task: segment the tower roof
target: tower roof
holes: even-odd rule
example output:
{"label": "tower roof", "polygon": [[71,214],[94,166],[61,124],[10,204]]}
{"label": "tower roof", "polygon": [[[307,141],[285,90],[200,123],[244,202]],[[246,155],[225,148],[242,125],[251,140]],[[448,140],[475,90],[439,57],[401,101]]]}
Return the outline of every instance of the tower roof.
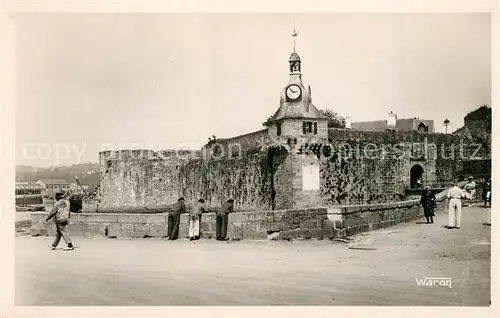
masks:
{"label": "tower roof", "polygon": [[292,53],[291,54],[289,58],[289,62],[298,62],[296,61],[300,62],[301,60],[299,55],[297,54],[299,53],[294,52]]}
{"label": "tower roof", "polygon": [[327,119],[327,117],[322,114],[311,102],[307,106],[305,105],[290,106],[286,103],[284,103],[271,118],[270,121],[274,121],[282,119],[304,118],[313,119]]}

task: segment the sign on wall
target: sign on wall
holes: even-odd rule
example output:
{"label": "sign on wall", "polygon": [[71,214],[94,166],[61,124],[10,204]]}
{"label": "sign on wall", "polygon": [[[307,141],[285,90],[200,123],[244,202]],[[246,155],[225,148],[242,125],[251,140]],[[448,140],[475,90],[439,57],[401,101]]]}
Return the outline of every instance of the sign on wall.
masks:
{"label": "sign on wall", "polygon": [[302,169],[303,183],[302,181],[303,186],[303,190],[319,190],[320,188],[320,180],[319,167],[318,165],[314,165],[310,164],[312,165],[303,165]]}

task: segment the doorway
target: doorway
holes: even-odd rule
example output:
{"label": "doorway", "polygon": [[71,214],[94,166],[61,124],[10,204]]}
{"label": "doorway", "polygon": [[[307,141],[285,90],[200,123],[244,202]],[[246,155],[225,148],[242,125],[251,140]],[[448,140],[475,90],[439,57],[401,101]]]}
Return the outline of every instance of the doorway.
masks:
{"label": "doorway", "polygon": [[423,167],[417,164],[412,167],[410,171],[410,187],[412,188],[416,188],[423,185],[421,184],[423,183],[418,184],[418,180],[420,180],[422,183],[422,179],[424,171]]}

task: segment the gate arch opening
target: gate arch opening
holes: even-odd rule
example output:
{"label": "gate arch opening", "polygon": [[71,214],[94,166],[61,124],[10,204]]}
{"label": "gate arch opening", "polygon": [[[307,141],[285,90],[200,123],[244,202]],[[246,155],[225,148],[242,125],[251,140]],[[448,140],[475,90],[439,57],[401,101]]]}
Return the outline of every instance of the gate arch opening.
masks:
{"label": "gate arch opening", "polygon": [[410,187],[412,188],[416,188],[422,185],[421,182],[419,186],[418,181],[419,179],[422,183],[422,179],[424,171],[423,167],[417,164],[412,167],[410,171]]}

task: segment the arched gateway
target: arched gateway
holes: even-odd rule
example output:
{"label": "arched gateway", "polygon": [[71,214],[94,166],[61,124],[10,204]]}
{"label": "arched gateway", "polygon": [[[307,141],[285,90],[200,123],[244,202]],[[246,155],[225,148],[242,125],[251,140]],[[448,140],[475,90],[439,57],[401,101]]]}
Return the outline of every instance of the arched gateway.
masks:
{"label": "arched gateway", "polygon": [[411,188],[415,188],[418,187],[418,183],[417,182],[418,180],[422,181],[422,179],[424,171],[423,167],[417,164],[418,165],[414,165],[410,170],[410,186]]}

